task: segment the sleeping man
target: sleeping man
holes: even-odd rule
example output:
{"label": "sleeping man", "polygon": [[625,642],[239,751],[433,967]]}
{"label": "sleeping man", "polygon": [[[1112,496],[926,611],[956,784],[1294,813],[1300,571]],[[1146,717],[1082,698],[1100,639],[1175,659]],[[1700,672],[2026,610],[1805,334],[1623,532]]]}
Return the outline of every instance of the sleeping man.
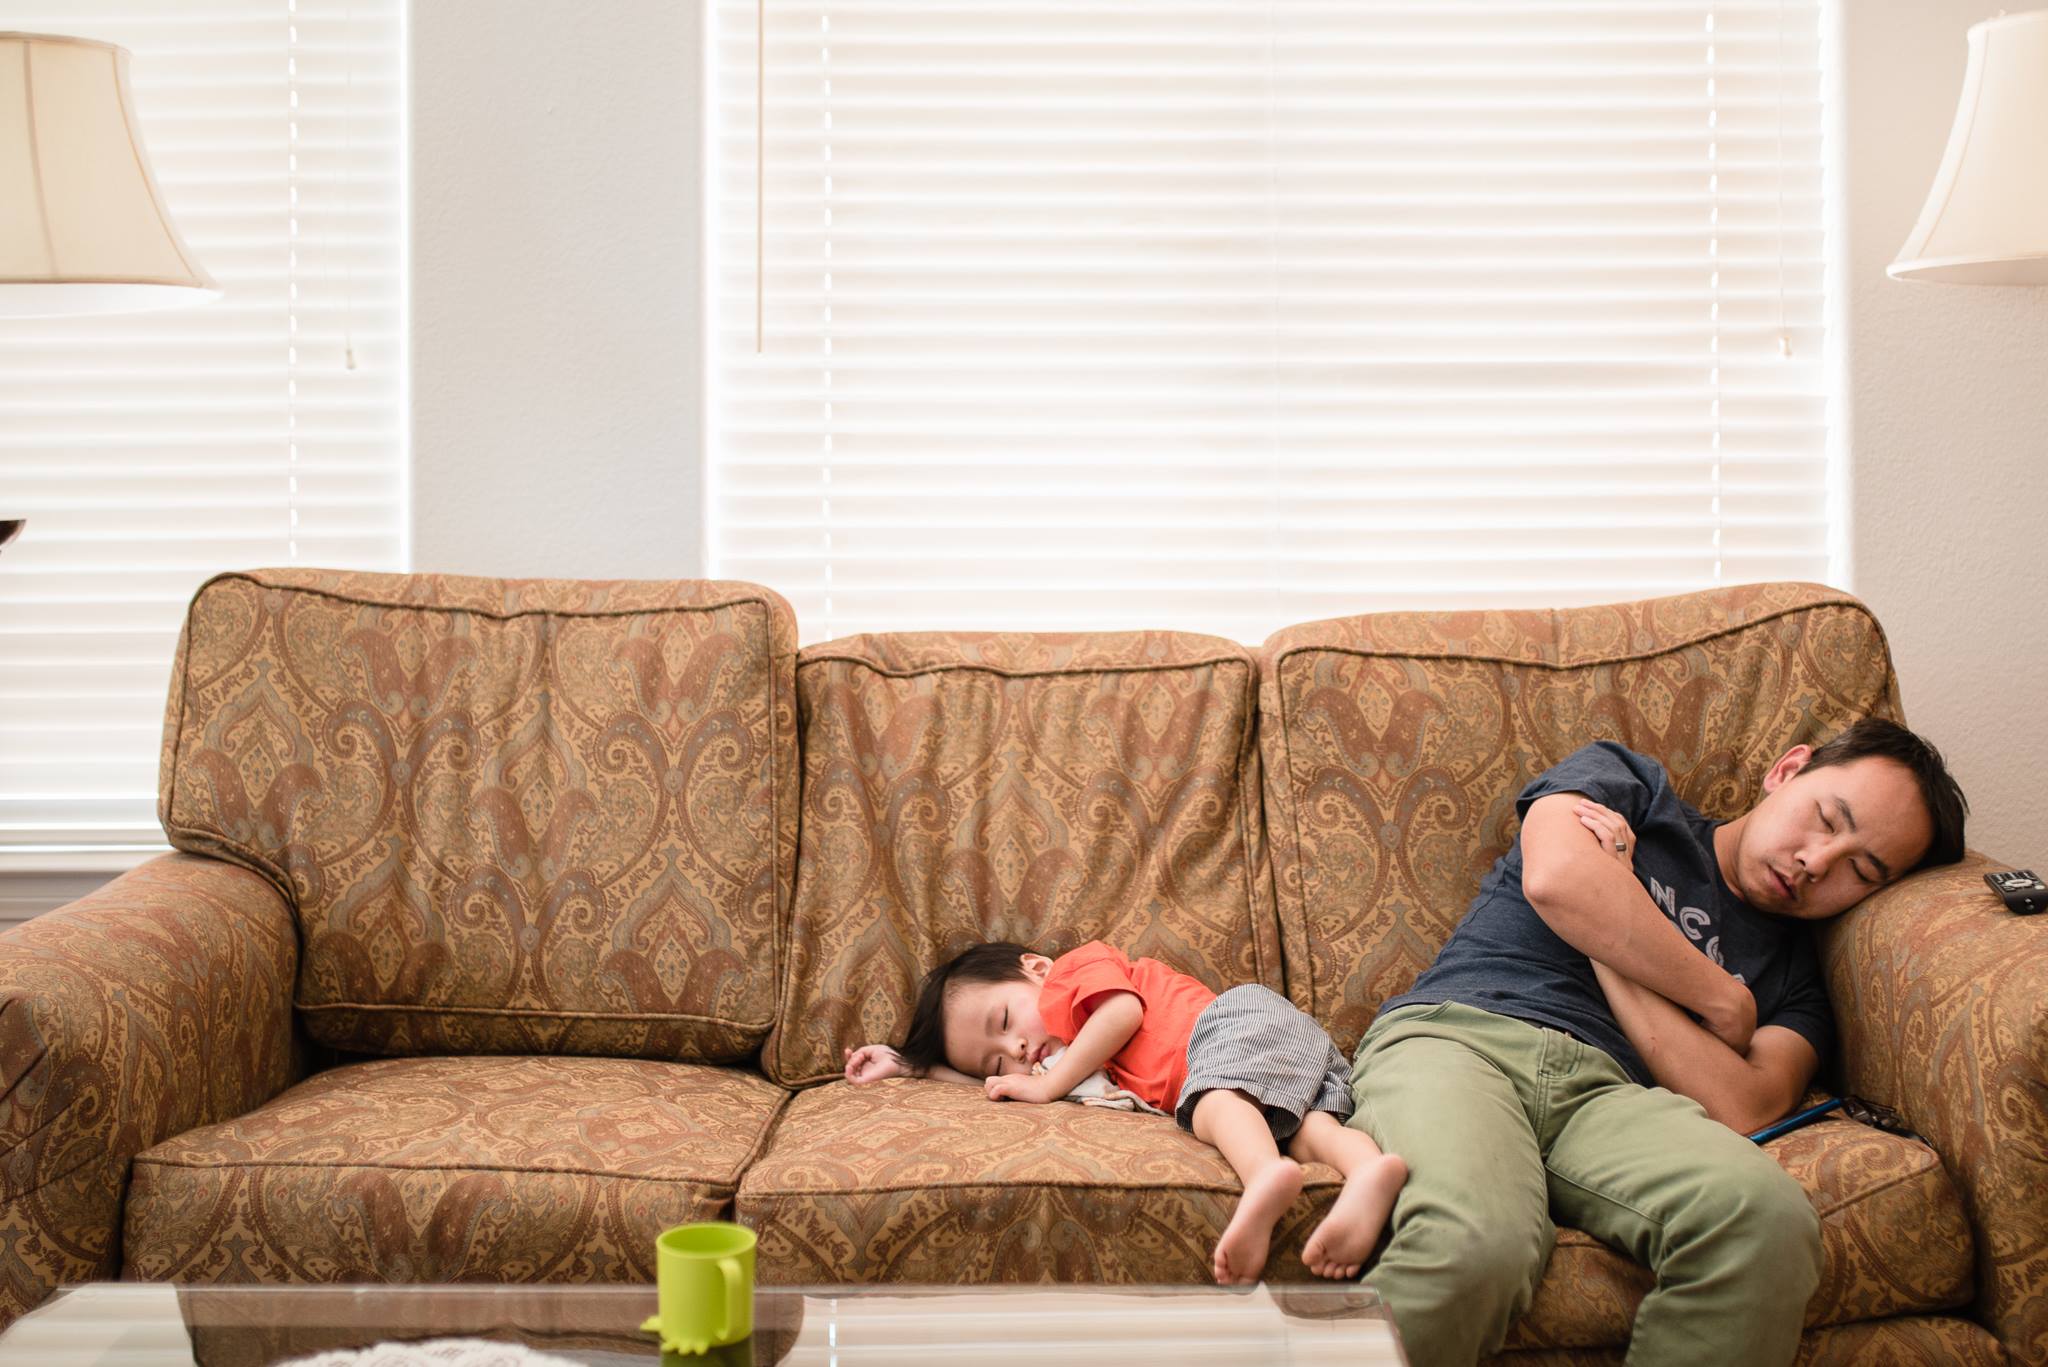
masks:
{"label": "sleeping man", "polygon": [[1817,749],[1795,745],[1763,776],[1764,797],[1734,821],[1712,822],[1678,798],[1660,764],[1608,741],[1584,747],[1532,782],[1517,799],[1523,826],[1436,960],[1407,993],[1384,1004],[1353,1059],[1354,1125],[1409,1161],[1410,1177],[1393,1210],[1391,1241],[1364,1279],[1382,1294],[1418,1367],[1468,1363],[1499,1349],[1512,1322],[1528,1307],[1561,1222],[1586,1231],[1651,1268],[1657,1280],[1635,1316],[1630,1363],[1790,1363],[1820,1271],[1819,1221],[1801,1188],[1746,1135],[1793,1108],[1833,1043],[1832,1017],[1807,922],[1835,916],[1914,869],[1961,859],[1966,802],[1935,750],[1895,723],[1866,719]]}

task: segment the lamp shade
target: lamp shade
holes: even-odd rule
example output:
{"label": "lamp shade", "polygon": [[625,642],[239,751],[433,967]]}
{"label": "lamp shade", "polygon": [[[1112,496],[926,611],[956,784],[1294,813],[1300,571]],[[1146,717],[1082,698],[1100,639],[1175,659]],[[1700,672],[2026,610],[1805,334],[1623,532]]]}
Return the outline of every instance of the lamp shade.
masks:
{"label": "lamp shade", "polygon": [[1888,274],[1897,279],[1973,284],[2048,284],[2048,9],[1999,17],[1976,24],[1968,30],[1968,64],[1950,140],[1919,218]]}
{"label": "lamp shade", "polygon": [[176,232],[149,167],[130,97],[126,48],[68,36],[0,32],[0,316],[43,316],[170,307],[216,297],[219,292]]}

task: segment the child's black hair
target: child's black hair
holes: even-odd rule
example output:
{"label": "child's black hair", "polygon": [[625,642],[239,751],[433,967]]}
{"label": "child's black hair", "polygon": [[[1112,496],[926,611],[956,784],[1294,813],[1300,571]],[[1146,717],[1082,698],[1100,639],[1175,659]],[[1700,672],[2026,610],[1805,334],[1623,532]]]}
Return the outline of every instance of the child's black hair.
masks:
{"label": "child's black hair", "polygon": [[946,994],[957,984],[1030,981],[1021,962],[1024,955],[1035,952],[1025,946],[1010,942],[988,942],[973,946],[925,974],[906,1036],[897,1053],[914,1076],[924,1076],[934,1067],[945,1063],[944,1008]]}

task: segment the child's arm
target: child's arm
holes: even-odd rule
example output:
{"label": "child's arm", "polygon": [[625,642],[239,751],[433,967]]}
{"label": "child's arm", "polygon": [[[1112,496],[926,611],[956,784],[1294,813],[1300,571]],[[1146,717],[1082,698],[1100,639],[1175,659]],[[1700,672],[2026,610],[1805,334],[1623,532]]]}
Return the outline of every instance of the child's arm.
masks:
{"label": "child's arm", "polygon": [[993,1100],[1014,1100],[1043,1103],[1061,1099],[1120,1050],[1135,1033],[1143,1017],[1142,999],[1134,992],[1120,991],[1101,994],[1091,1015],[1054,1065],[1038,1075],[1008,1074],[988,1077],[984,1085],[986,1095]]}
{"label": "child's arm", "polygon": [[[843,1050],[846,1080],[857,1086],[891,1077],[915,1075],[893,1047],[869,1043],[857,1050],[849,1049]],[[931,1067],[924,1076],[944,1081],[980,1085],[982,1081],[941,1064]]]}

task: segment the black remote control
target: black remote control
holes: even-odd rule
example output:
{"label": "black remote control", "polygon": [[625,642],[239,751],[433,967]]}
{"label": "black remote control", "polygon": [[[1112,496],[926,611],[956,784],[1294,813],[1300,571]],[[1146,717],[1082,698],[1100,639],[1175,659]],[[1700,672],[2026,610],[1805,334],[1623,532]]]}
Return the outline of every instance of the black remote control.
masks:
{"label": "black remote control", "polygon": [[2031,870],[2013,870],[2003,872],[1985,873],[1985,880],[2014,914],[2031,915],[2048,910],[2048,886]]}

